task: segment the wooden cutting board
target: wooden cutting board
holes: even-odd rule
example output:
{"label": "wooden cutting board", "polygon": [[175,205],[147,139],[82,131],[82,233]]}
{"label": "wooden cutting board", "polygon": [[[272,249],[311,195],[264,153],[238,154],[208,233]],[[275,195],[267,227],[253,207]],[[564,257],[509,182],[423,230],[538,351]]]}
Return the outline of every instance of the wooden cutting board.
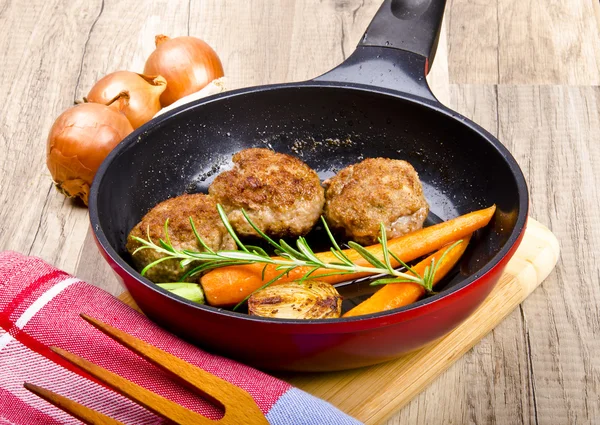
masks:
{"label": "wooden cutting board", "polygon": [[[559,255],[558,241],[550,230],[530,217],[522,243],[506,268],[498,284],[487,299],[463,324],[441,339],[421,349],[386,363],[354,370],[328,373],[300,373],[280,375],[282,379],[316,396],[324,399],[366,424],[379,424],[401,408],[494,328],[526,298],[548,275],[557,263]],[[133,307],[137,307],[127,292],[119,298]]]}

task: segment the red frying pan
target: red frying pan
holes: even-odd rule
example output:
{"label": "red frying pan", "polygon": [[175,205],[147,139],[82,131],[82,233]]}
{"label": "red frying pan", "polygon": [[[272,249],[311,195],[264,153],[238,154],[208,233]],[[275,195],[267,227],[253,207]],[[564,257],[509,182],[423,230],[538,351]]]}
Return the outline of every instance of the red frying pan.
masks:
{"label": "red frying pan", "polygon": [[[353,54],[337,68],[310,81],[248,88],[224,93],[194,102],[158,117],[129,135],[107,158],[96,175],[89,199],[91,224],[101,252],[144,312],[154,321],[182,337],[208,349],[265,369],[320,371],[353,368],[386,361],[439,338],[460,324],[489,294],[523,236],[528,210],[528,190],[521,170],[505,147],[481,127],[439,103],[424,80],[434,53],[445,4],[444,0],[385,0]],[[214,176],[210,171],[216,162],[231,158],[232,154],[246,148],[269,144],[275,151],[296,154],[292,149],[294,141],[337,139],[352,139],[352,146],[315,145],[302,151],[302,158],[324,178],[364,157],[387,157],[408,160],[419,172],[431,210],[427,224],[496,204],[498,210],[489,226],[475,235],[459,265],[439,293],[406,307],[361,317],[320,320],[292,320],[261,318],[189,302],[154,285],[131,267],[125,247],[127,234],[146,212],[159,202],[186,192],[206,192]]]}

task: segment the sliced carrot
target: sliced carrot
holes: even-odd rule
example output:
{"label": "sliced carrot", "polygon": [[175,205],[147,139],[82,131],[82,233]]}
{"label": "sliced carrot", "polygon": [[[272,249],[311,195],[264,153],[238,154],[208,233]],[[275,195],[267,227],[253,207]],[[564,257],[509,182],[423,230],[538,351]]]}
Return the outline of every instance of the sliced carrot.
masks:
{"label": "sliced carrot", "polygon": [[[388,241],[388,249],[403,261],[408,262],[439,249],[453,241],[459,240],[488,224],[496,209],[495,205],[488,208],[469,213],[458,217],[405,235]],[[200,283],[204,291],[207,303],[213,306],[225,307],[237,304],[265,283],[282,274],[274,265],[253,264],[224,267],[212,270],[201,277]],[[326,274],[330,274],[333,270],[319,269],[310,276],[333,284],[366,276],[370,273],[360,273],[340,275],[318,276]],[[306,267],[298,267],[280,278],[277,283],[298,280],[311,269]],[[368,262],[352,249],[347,249],[343,251],[349,259],[360,266],[371,266]],[[340,262],[330,251],[316,254],[323,262]],[[381,244],[376,244],[365,248],[378,258],[383,259]],[[392,259],[392,267],[398,267],[398,263]]]}
{"label": "sliced carrot", "polygon": [[[384,311],[408,305],[415,302],[425,294],[425,289],[419,284],[410,282],[388,283],[369,298],[347,312],[342,317],[351,317]],[[448,252],[441,261],[434,276],[433,284],[438,283],[454,266],[458,261],[464,252],[472,235],[462,238],[462,242],[451,249],[450,245],[441,249],[415,265],[413,268],[418,274],[422,275],[426,267],[431,265],[432,259],[439,260],[447,250]]]}

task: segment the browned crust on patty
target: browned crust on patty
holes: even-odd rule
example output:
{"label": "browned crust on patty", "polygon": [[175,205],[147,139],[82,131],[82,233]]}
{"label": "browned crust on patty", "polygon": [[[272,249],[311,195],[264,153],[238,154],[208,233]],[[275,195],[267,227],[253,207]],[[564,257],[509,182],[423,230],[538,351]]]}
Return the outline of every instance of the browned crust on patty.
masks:
{"label": "browned crust on patty", "polygon": [[[165,240],[164,224],[167,219],[169,220],[168,230],[171,243],[177,250],[188,249],[198,251],[203,250],[196,240],[188,218],[192,217],[195,226],[200,236],[211,249],[215,250],[236,249],[235,243],[226,230],[218,214],[216,201],[211,197],[205,194],[186,194],[163,201],[152,208],[131,231],[128,237],[126,248],[132,254],[141,244],[131,237],[136,236],[146,240],[148,229],[152,240],[156,243],[161,239]],[[182,269],[177,260],[167,260],[148,270],[146,277],[155,282],[173,282],[178,280],[190,267]],[[151,262],[165,256],[150,249],[144,249],[132,256],[135,267],[140,270]]]}
{"label": "browned crust on patty", "polygon": [[326,188],[326,201],[324,213],[329,225],[348,238],[367,245],[377,243],[380,223],[384,223],[389,238],[397,237],[421,227],[428,212],[428,205],[424,196],[422,186],[415,169],[407,161],[384,158],[368,158],[361,162],[344,168],[337,175],[325,182]]}
{"label": "browned crust on patty", "polygon": [[233,156],[234,168],[217,176],[209,188],[209,193],[224,207],[235,230],[241,234],[247,236],[255,234],[240,214],[242,208],[249,214],[251,218],[263,231],[273,236],[296,236],[308,232],[317,221],[324,203],[324,190],[320,184],[320,180],[316,172],[298,158],[262,148],[251,148],[238,152]]}
{"label": "browned crust on patty", "polygon": [[302,161],[290,155],[274,152],[268,149],[260,148],[251,148],[235,153],[232,159],[235,165],[234,169],[220,173],[209,188],[209,193],[214,194],[218,200],[226,199],[231,206],[249,208],[258,208],[266,203],[281,208],[287,208],[293,206],[298,199],[311,199],[319,195],[322,191],[318,175]]}

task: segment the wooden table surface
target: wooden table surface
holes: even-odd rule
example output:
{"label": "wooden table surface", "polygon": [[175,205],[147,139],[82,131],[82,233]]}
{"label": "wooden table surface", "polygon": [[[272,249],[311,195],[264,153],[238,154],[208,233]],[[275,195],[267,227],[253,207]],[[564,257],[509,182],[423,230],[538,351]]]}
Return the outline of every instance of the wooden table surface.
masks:
{"label": "wooden table surface", "polygon": [[[482,125],[507,145],[523,169],[531,191],[531,215],[551,228],[560,241],[562,256],[555,271],[514,313],[408,405],[389,420],[386,424],[519,424],[579,424],[600,422],[600,269],[594,258],[600,249],[600,51],[600,5],[597,0],[496,0],[448,0],[444,29],[432,84],[441,100]],[[188,34],[204,38],[222,57],[230,88],[311,78],[338,64],[352,52],[381,0],[154,0],[150,1],[116,0],[0,0],[0,247],[42,257],[53,264],[117,294],[123,290],[99,256],[88,231],[88,211],[55,192],[45,164],[45,144],[48,131],[55,118],[76,99],[80,99],[101,76],[119,69],[140,71],[153,46],[154,34],[164,33],[173,36]]]}

